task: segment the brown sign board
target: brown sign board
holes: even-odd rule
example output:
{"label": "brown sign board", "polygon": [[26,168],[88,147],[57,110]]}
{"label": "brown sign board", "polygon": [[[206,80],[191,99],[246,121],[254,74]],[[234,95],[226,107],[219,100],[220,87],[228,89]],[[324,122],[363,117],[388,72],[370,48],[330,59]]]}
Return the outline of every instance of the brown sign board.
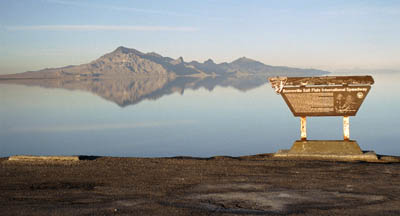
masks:
{"label": "brown sign board", "polygon": [[281,94],[294,116],[355,116],[371,87],[374,82],[371,76],[344,76],[340,77],[336,76],[329,76],[325,77],[273,77],[269,79],[272,86],[277,93]]}

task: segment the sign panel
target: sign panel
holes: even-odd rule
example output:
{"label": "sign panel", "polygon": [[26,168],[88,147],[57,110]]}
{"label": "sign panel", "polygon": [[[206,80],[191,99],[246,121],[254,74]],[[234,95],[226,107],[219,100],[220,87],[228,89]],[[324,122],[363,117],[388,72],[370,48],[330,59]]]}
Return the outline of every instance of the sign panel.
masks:
{"label": "sign panel", "polygon": [[355,116],[361,105],[368,93],[374,81],[371,76],[327,76],[323,77],[271,77],[269,80],[272,86],[279,95],[280,93],[294,115],[295,116]]}
{"label": "sign panel", "polygon": [[282,96],[292,112],[296,116],[355,116],[371,87],[369,86],[357,87],[284,87],[281,93]]}

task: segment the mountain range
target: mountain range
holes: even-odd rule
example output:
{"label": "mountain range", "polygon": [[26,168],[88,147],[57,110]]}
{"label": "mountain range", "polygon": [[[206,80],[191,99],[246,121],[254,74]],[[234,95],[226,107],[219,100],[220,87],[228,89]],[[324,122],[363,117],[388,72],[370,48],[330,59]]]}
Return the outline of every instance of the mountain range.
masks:
{"label": "mountain range", "polygon": [[229,63],[216,63],[210,59],[201,63],[196,61],[186,62],[180,57],[176,59],[165,57],[153,52],[149,53],[144,53],[137,50],[119,46],[117,49],[91,62],[86,64],[56,68],[49,68],[41,70],[7,75],[0,75],[0,84],[16,84],[21,85],[84,91],[91,92],[122,107],[139,103],[143,100],[155,100],[166,95],[177,93],[183,94],[186,89],[194,89],[204,88],[211,91],[217,86],[232,87],[241,91],[246,91],[260,86],[267,82],[267,76],[313,76],[326,74],[330,72],[313,69],[304,69],[266,65],[260,62],[244,57],[238,59]]}
{"label": "mountain range", "polygon": [[83,77],[88,78],[94,78],[105,77],[109,78],[126,76],[138,78],[143,77],[157,77],[162,76],[171,79],[181,76],[192,76],[196,77],[215,76],[233,76],[237,77],[250,75],[273,76],[313,76],[326,74],[330,72],[314,69],[304,69],[279,66],[272,66],[244,57],[240,58],[229,63],[226,62],[217,64],[210,59],[202,63],[195,61],[185,62],[182,57],[175,59],[168,57],[164,57],[154,52],[144,53],[137,50],[120,46],[112,52],[108,53],[89,63],[58,68],[48,68],[37,71],[30,71],[22,73],[5,75],[0,75],[0,79],[21,78],[79,78]]}

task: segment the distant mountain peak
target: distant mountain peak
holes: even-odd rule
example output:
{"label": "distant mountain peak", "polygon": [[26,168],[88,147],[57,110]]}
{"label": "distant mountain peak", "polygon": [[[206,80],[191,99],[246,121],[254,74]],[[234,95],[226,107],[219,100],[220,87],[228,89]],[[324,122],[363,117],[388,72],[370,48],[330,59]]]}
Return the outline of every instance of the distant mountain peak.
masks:
{"label": "distant mountain peak", "polygon": [[232,63],[246,63],[255,62],[259,62],[252,59],[246,57],[242,57],[240,58],[239,58],[233,61]]}
{"label": "distant mountain peak", "polygon": [[143,53],[135,49],[129,48],[123,46],[119,46],[116,50],[113,51],[113,53],[122,53],[126,54],[130,53],[139,54],[143,54]]}
{"label": "distant mountain peak", "polygon": [[115,52],[126,52],[130,49],[129,48],[122,46],[117,47],[114,51]]}
{"label": "distant mountain peak", "polygon": [[207,59],[209,60],[204,61],[204,64],[215,64],[213,60],[211,59]]}
{"label": "distant mountain peak", "polygon": [[172,61],[171,64],[175,65],[184,63],[183,57],[181,57],[177,58],[177,59]]}

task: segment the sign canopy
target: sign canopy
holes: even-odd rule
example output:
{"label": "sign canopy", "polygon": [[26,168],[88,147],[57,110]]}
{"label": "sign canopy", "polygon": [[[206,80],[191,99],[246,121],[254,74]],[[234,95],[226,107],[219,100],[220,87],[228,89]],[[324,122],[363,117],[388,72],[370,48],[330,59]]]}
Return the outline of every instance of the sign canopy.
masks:
{"label": "sign canopy", "polygon": [[372,76],[325,76],[323,77],[273,77],[269,78],[270,83],[277,93],[282,95],[283,98],[294,115],[295,116],[355,116],[371,87],[374,82]]}

